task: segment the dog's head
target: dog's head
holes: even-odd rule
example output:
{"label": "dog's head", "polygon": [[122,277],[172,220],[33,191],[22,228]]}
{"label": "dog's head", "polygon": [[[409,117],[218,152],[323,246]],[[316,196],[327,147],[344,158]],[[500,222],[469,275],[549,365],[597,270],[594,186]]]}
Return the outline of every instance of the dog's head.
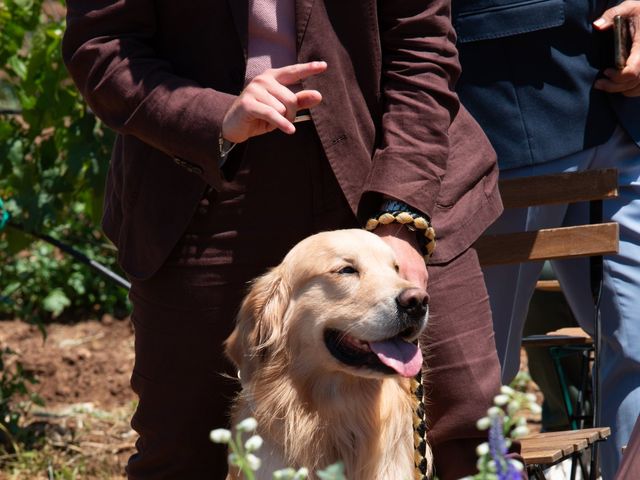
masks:
{"label": "dog's head", "polygon": [[415,342],[426,325],[428,308],[426,292],[399,276],[397,263],[392,249],[374,234],[361,230],[341,230],[313,235],[297,244],[279,265],[253,283],[238,315],[236,328],[226,343],[227,353],[240,369],[243,381],[249,381],[255,372],[266,364],[276,364],[283,368],[296,369],[304,375],[338,371],[351,375],[369,377],[381,377],[389,375],[414,376],[422,366],[422,355]]}

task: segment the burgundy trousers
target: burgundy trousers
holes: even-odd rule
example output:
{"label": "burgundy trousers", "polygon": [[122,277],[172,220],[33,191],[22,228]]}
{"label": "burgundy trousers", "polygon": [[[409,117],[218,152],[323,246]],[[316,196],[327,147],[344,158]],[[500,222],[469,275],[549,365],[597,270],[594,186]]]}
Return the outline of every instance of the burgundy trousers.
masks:
{"label": "burgundy trousers", "polygon": [[[306,236],[324,230],[357,227],[357,223],[324,156],[311,122],[296,125],[298,131],[293,137],[276,132],[252,139],[236,149],[225,167],[230,179],[221,191],[206,192],[187,230],[161,269],[147,281],[134,281],[130,296],[132,300],[136,359],[131,383],[140,400],[131,425],[140,434],[136,452],[127,465],[128,479],[223,480],[227,472],[225,449],[209,441],[209,430],[228,426],[228,407],[238,387],[233,367],[225,358],[222,344],[233,328],[235,315],[247,288],[247,282],[279,263],[289,249]],[[475,428],[475,420],[484,415],[499,387],[500,371],[496,354],[487,294],[475,252],[469,249],[449,264],[429,267],[430,316],[425,340],[430,424],[430,442],[435,453],[437,474],[441,480],[455,479],[474,471],[476,460],[475,447],[484,437]]]}

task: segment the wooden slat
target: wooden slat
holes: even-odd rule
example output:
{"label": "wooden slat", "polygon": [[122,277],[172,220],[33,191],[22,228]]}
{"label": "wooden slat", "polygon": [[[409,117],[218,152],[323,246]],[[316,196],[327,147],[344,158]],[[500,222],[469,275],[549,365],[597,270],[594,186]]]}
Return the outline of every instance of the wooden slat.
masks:
{"label": "wooden slat", "polygon": [[568,455],[574,452],[586,449],[589,444],[585,438],[571,437],[554,437],[550,438],[530,438],[521,444],[522,449],[531,450],[538,450],[546,448],[558,448],[562,449],[564,455]]}
{"label": "wooden slat", "polygon": [[553,292],[561,292],[560,284],[558,280],[538,280],[536,284],[536,290],[540,291]]}
{"label": "wooden slat", "polygon": [[587,429],[566,431],[538,433],[529,435],[520,439],[521,447],[521,454],[526,464],[531,465],[537,464],[542,465],[548,465],[553,464],[575,452],[583,450],[596,441],[606,439],[610,434],[610,427],[600,427]]}
{"label": "wooden slat", "polygon": [[576,345],[590,345],[594,342],[589,338],[565,335],[564,336],[538,335],[530,335],[522,339],[522,346],[527,347],[538,347],[538,348],[559,346]]}
{"label": "wooden slat", "polygon": [[540,176],[526,177],[499,181],[499,188],[505,208],[514,208],[541,205],[578,202],[601,199],[614,198],[618,195],[617,184],[617,169],[603,169],[580,172],[575,172]]}
{"label": "wooden slat", "polygon": [[593,345],[592,337],[579,327],[571,327],[569,328],[565,328],[539,335],[530,335],[522,339],[522,346],[527,347],[546,347],[572,345]]}
{"label": "wooden slat", "polygon": [[617,253],[618,249],[618,224],[614,222],[607,223],[548,229],[543,229],[538,231],[482,236],[475,244],[482,266],[517,263],[529,261],[538,261],[563,258],[570,258]]}
{"label": "wooden slat", "polygon": [[554,449],[528,450],[522,449],[521,451],[521,455],[526,465],[530,465],[537,464],[545,465],[552,464],[563,458],[563,453],[561,449]]}
{"label": "wooden slat", "polygon": [[590,444],[598,440],[602,440],[608,438],[611,433],[610,427],[596,427],[577,430],[561,431],[538,433],[531,434],[521,439],[524,440],[534,438],[572,437],[585,438],[588,442]]}
{"label": "wooden slat", "polygon": [[547,332],[547,335],[552,336],[568,336],[579,337],[583,338],[588,341],[592,341],[591,336],[585,331],[579,327],[565,327],[553,331]]}

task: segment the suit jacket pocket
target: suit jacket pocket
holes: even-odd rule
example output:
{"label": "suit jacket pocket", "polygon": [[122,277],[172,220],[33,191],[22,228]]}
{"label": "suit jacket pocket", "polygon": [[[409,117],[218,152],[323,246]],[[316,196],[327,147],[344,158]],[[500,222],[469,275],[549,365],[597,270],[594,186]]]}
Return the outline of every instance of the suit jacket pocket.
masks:
{"label": "suit jacket pocket", "polygon": [[565,20],[565,0],[459,0],[457,4],[453,1],[454,9],[454,25],[458,35],[458,43],[464,43],[501,38],[555,27],[562,25]]}

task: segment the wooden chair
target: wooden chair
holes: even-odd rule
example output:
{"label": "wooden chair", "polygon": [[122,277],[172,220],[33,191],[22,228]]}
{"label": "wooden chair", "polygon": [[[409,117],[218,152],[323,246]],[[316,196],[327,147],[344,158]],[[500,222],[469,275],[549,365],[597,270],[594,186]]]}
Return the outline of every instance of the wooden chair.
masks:
{"label": "wooden chair", "polygon": [[[579,327],[568,327],[549,332],[543,335],[530,335],[522,339],[522,346],[528,348],[543,348],[548,350],[560,387],[565,414],[569,422],[568,427],[574,430],[584,427],[586,422],[592,419],[588,411],[589,404],[593,405],[591,366],[595,359],[595,348],[593,340],[589,334]],[[579,355],[580,361],[580,379],[578,397],[573,401],[570,394],[569,383],[562,361],[565,357],[574,357]]]}
{"label": "wooden chair", "polygon": [[596,427],[587,429],[556,432],[536,433],[520,439],[521,445],[521,454],[532,476],[537,479],[544,479],[544,468],[552,466],[569,458],[573,458],[571,478],[575,477],[576,465],[581,462],[583,453],[587,450],[593,449],[597,443],[602,441],[610,436],[610,427]]}
{"label": "wooden chair", "polygon": [[[614,222],[603,223],[602,200],[617,197],[617,169],[604,169],[528,177],[500,181],[500,190],[505,208],[521,208],[542,205],[571,203],[588,201],[590,205],[590,223],[582,225],[505,234],[484,235],[475,244],[482,266],[583,257],[590,257],[590,271],[591,289],[596,307],[594,314],[595,335],[592,341],[595,357],[593,370],[594,380],[593,402],[594,416],[593,426],[599,427],[598,401],[599,397],[598,357],[600,334],[599,303],[603,272],[602,256],[618,252],[618,225]],[[597,468],[596,461],[597,456],[596,441],[591,442],[574,431],[539,434],[544,436],[525,440],[523,446],[529,472],[543,479],[542,467],[556,463],[568,458],[573,458],[572,472],[574,472],[578,456],[576,452],[584,450],[584,442],[592,449],[591,478],[595,478]],[[551,445],[558,450],[552,456],[536,456],[529,453],[537,451],[537,447],[552,438]],[[589,342],[583,336],[565,335],[561,341],[582,343]],[[600,430],[598,442],[610,434]],[[557,288],[556,284],[546,286],[550,288]]]}

